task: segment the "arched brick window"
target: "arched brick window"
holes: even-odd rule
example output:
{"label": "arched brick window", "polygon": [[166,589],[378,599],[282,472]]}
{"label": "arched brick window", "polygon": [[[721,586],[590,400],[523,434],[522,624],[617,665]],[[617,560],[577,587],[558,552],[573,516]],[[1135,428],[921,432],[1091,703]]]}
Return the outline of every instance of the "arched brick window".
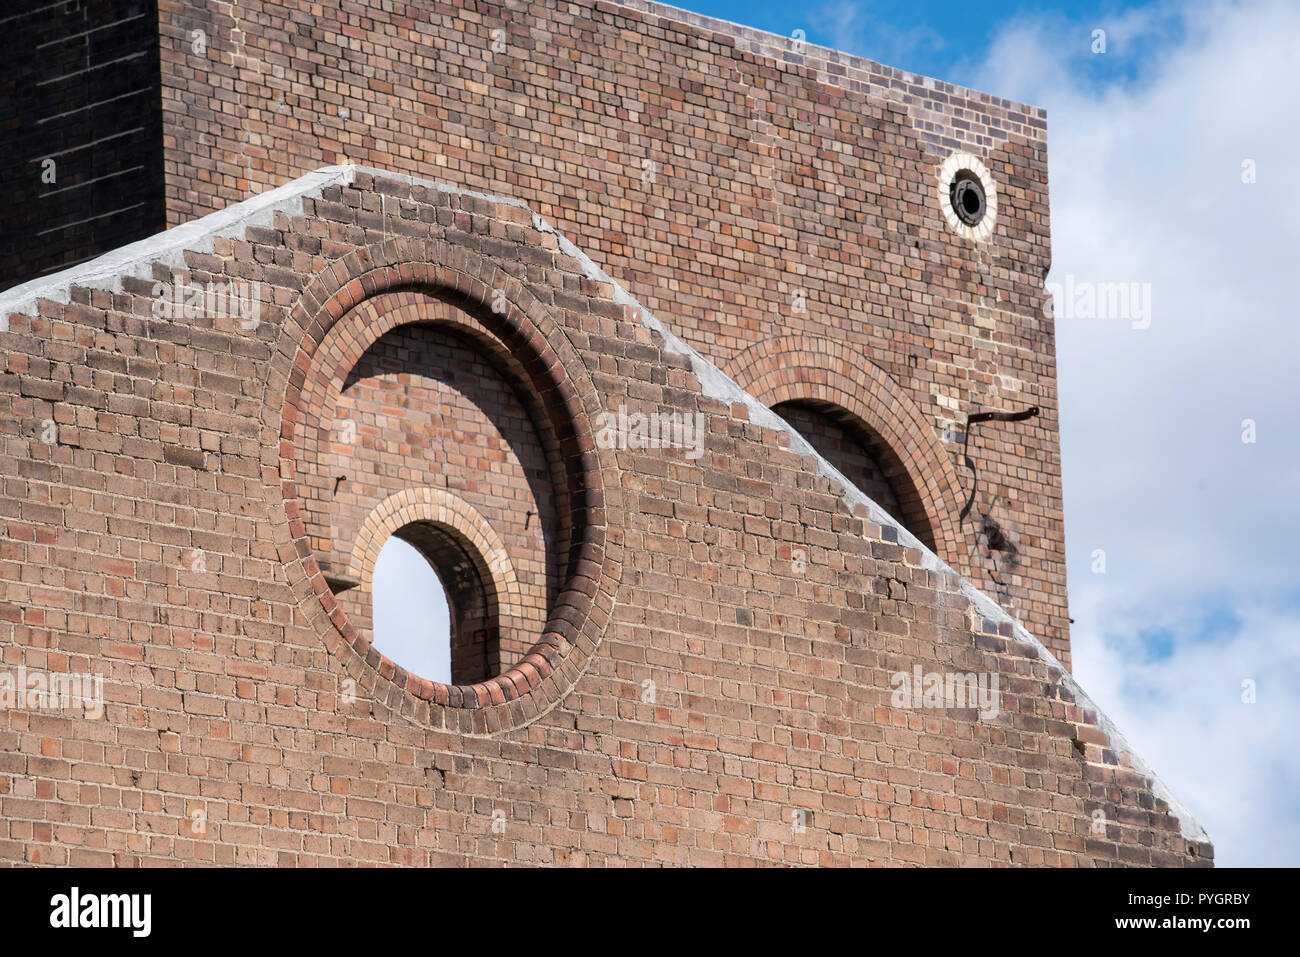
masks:
{"label": "arched brick window", "polygon": [[901,459],[884,439],[849,412],[831,403],[812,400],[794,400],[777,404],[772,409],[792,426],[834,467],[931,549],[935,550],[935,539],[922,499]]}
{"label": "arched brick window", "polygon": [[470,684],[485,680],[501,671],[500,638],[495,584],[490,574],[484,575],[483,560],[473,545],[452,527],[438,523],[422,521],[407,524],[393,532],[393,536],[410,544],[432,567],[446,595],[449,614],[450,671],[452,684]]}
{"label": "arched brick window", "polygon": [[389,537],[397,537],[412,546],[431,565],[446,595],[450,616],[450,663],[452,684],[467,685],[485,681],[511,665],[511,658],[527,650],[544,613],[544,594],[534,585],[520,581],[506,545],[486,518],[467,501],[443,489],[422,486],[390,495],[370,510],[357,533],[348,565],[348,578],[357,585],[339,596],[354,626],[370,630],[372,626],[375,564]]}
{"label": "arched brick window", "polygon": [[938,417],[923,412],[908,391],[861,353],[844,344],[816,337],[791,335],[762,340],[729,361],[725,371],[744,390],[788,420],[797,431],[822,433],[804,436],[817,451],[941,559],[959,568],[965,560],[965,542],[957,521],[961,487],[954,470],[952,453],[939,442]]}

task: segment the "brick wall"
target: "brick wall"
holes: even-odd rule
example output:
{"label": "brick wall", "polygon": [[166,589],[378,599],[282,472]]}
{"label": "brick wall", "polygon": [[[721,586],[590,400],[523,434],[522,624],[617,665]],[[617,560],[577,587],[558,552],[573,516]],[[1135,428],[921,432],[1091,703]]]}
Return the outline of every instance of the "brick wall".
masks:
{"label": "brick wall", "polygon": [[[1039,643],[840,485],[819,474],[817,459],[790,450],[791,434],[672,341],[573,250],[517,206],[360,172],[350,185],[325,185],[185,254],[184,282],[261,282],[259,322],[228,315],[158,318],[153,283],[178,278],[159,260],[121,279],[121,290],[75,287],[15,311],[0,338],[0,657],[4,670],[104,673],[103,717],[33,706],[0,708],[0,860],[48,864],[824,863],[1208,864],[1210,845]],[[333,550],[309,524],[307,502],[321,463],[298,453],[334,421],[326,387],[343,353],[427,335],[391,319],[427,315],[437,330],[470,316],[481,356],[509,355],[501,375],[527,408],[562,498],[554,502],[563,572],[536,645],[515,668],[474,686],[434,685],[379,655],[324,578]],[[617,406],[705,416],[703,454],[596,443],[591,422]],[[996,714],[894,695],[897,676],[919,671],[998,676]],[[393,513],[450,505],[435,487],[419,498],[392,472]],[[432,388],[420,350],[396,350],[412,388]],[[381,296],[402,296],[415,312],[376,308]]]}
{"label": "brick wall", "polygon": [[[895,474],[891,463],[882,461],[883,456],[873,455],[867,439],[849,423],[842,422],[811,406],[794,402],[777,404],[773,409],[854,485],[866,494],[932,549],[934,545],[933,534],[923,524],[924,519],[918,503],[909,502],[909,492],[913,498],[915,491],[905,487],[905,474]],[[909,508],[903,508],[902,501],[908,501]]]}
{"label": "brick wall", "polygon": [[[940,556],[997,596],[1068,665],[1069,657],[1053,327],[1042,311],[1042,282],[1050,261],[1044,111],[650,3],[397,1],[391,4],[199,3],[170,1],[161,5],[167,216],[173,226],[319,167],[348,160],[520,199],[561,228],[651,309],[671,316],[679,334],[765,402],[819,400],[871,427],[909,469]],[[998,183],[997,227],[989,242],[970,242],[947,228],[938,199],[938,167],[954,149],[977,153]],[[971,517],[957,521],[972,479],[962,462],[965,415],[986,409],[1017,410],[1035,405],[1042,414],[1031,422],[983,427],[974,453],[980,478]],[[211,38],[204,55],[194,55],[187,39],[197,29]],[[986,516],[1001,529],[1002,537],[984,535]]]}

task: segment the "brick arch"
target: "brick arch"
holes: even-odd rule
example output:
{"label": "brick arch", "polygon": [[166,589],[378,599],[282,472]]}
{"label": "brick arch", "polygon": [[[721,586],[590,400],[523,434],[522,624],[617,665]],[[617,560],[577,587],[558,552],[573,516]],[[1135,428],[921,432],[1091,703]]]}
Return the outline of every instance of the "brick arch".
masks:
{"label": "brick arch", "polygon": [[[449,330],[464,338],[509,383],[516,385],[529,381],[523,365],[483,323],[455,305],[422,292],[408,290],[379,293],[364,300],[333,324],[323,336],[302,388],[309,405],[321,410],[315,429],[299,430],[295,444],[295,470],[304,456],[314,453],[322,460],[321,449],[338,440],[331,431],[343,395],[362,357],[388,334],[405,326],[420,325]],[[558,588],[562,558],[568,554],[573,523],[562,519],[571,513],[572,495],[566,482],[551,481],[547,493],[553,500],[546,505],[548,511],[562,518],[551,530],[554,540],[544,551],[544,572]],[[542,443],[551,477],[564,475],[565,469],[560,441],[541,398],[532,390],[516,388],[516,396],[521,400]],[[322,553],[331,565],[350,562],[351,549],[340,549],[335,529],[309,525],[320,563]],[[313,513],[300,489],[298,501],[307,519]],[[524,575],[531,578],[529,563],[525,558]],[[554,588],[545,592],[545,599],[554,598]],[[520,657],[528,649],[517,649]]]}
{"label": "brick arch", "polygon": [[[269,511],[275,521],[280,558],[288,567],[299,606],[355,683],[417,723],[467,734],[491,734],[526,725],[561,702],[590,663],[611,614],[620,571],[605,547],[604,469],[615,467],[595,445],[590,423],[602,409],[587,370],[549,310],[529,286],[474,250],[439,240],[401,238],[354,250],[314,275],[287,316],[279,336],[265,390],[262,468]],[[412,675],[379,653],[365,636],[352,627],[317,562],[297,500],[293,459],[297,429],[315,427],[321,410],[305,403],[304,387],[326,333],[353,310],[377,294],[418,290],[444,300],[474,316],[517,360],[527,379],[519,385],[537,395],[555,427],[572,502],[570,510],[572,532],[562,586],[538,641],[520,663],[503,674],[472,685],[445,685]],[[376,329],[366,330],[372,342]]]}
{"label": "brick arch", "polygon": [[918,406],[893,378],[852,347],[824,338],[805,336],[780,336],[756,343],[728,361],[725,371],[740,386],[769,408],[791,401],[832,408],[878,442],[892,456],[916,492],[916,511],[911,518],[923,517],[939,558],[958,568],[964,552],[956,518],[960,509],[960,486],[950,458],[934,435],[934,430]]}
{"label": "brick arch", "polygon": [[348,568],[349,575],[360,582],[358,591],[373,600],[374,569],[380,552],[391,536],[398,535],[417,547],[442,575],[442,570],[418,535],[402,535],[402,530],[414,526],[428,526],[451,533],[451,537],[462,543],[461,549],[476,567],[477,577],[484,588],[485,616],[492,621],[492,629],[507,638],[517,631],[540,630],[545,623],[544,595],[533,594],[519,579],[504,542],[486,519],[467,501],[444,489],[427,486],[401,490],[387,497],[369,513],[357,535]]}
{"label": "brick arch", "polygon": [[389,537],[400,528],[411,523],[427,521],[445,525],[458,531],[474,546],[495,583],[500,606],[508,614],[521,615],[525,604],[523,591],[503,542],[485,518],[469,503],[444,489],[427,487],[400,490],[388,497],[370,513],[357,537],[348,572],[360,581],[362,588],[368,588],[373,580],[374,565],[380,551]]}

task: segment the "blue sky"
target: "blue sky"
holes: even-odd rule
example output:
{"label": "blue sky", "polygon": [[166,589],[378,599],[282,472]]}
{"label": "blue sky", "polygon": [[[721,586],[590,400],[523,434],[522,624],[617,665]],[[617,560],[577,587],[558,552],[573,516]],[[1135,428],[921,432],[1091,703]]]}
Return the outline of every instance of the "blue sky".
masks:
{"label": "blue sky", "polygon": [[[1091,48],[1093,28],[1104,29],[1138,6],[1112,3],[958,2],[943,0],[893,0],[814,2],[800,8],[768,0],[741,3],[734,0],[692,0],[675,6],[786,36],[801,28],[808,42],[851,52],[897,68],[967,86],[977,86],[985,58],[1009,23],[1038,23],[1063,33],[1076,29],[1083,48]],[[1159,11],[1169,19],[1161,36],[1144,31],[1107,38],[1111,60],[1086,59],[1075,65],[1076,80],[1102,85],[1113,83],[1118,75],[1127,83],[1140,76],[1148,52],[1165,42],[1182,25],[1174,7]]]}
{"label": "blue sky", "polygon": [[[816,0],[798,9],[767,0],[689,0],[686,8],[785,35],[802,28],[808,41],[1048,108],[1054,281],[1141,282],[1152,288],[1150,327],[1138,330],[1125,320],[1056,319],[1074,674],[1209,832],[1221,865],[1300,865],[1300,733],[1300,325],[1293,288],[1300,243],[1300,197],[1293,163],[1300,154],[1300,84],[1293,73],[1300,46],[1300,3],[1077,4]],[[1092,52],[1097,28],[1106,31],[1106,52]]]}
{"label": "blue sky", "polygon": [[445,591],[431,565],[415,547],[396,537],[390,537],[383,545],[377,558],[373,575],[372,596],[375,628],[374,643],[376,648],[409,671],[431,680],[450,683],[449,609]]}

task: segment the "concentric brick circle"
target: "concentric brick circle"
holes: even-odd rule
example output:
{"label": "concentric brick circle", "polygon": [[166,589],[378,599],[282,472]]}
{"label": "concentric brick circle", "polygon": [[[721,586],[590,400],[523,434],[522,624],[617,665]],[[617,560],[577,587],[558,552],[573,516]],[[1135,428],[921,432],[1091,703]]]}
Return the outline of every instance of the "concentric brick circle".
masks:
{"label": "concentric brick circle", "polygon": [[[998,209],[998,195],[996,183],[991,173],[979,158],[969,152],[956,152],[949,155],[939,167],[937,195],[941,212],[950,229],[962,237],[975,241],[986,241],[994,232]],[[954,184],[960,181],[965,176],[978,183],[982,196],[983,209],[979,221],[968,224],[953,206]]]}
{"label": "concentric brick circle", "polygon": [[[285,321],[266,390],[265,425],[278,431],[278,443],[264,442],[263,469],[269,505],[284,533],[280,549],[303,610],[325,641],[360,694],[367,692],[419,723],[467,734],[488,734],[523,726],[558,704],[590,663],[612,609],[620,571],[605,549],[604,469],[589,424],[601,409],[587,370],[548,308],[521,282],[472,249],[436,241],[401,239],[356,250],[315,276]],[[506,672],[473,685],[447,685],[412,675],[377,651],[368,638],[351,625],[317,561],[296,491],[295,440],[317,428],[327,411],[312,380],[339,376],[338,367],[401,320],[370,310],[362,333],[337,338],[350,344],[329,356],[320,348],[333,328],[350,316],[367,314],[364,304],[378,296],[412,291],[455,306],[491,333],[517,361],[522,381],[514,383],[543,409],[556,439],[568,502],[564,512],[567,546],[562,583],[533,649]],[[492,540],[479,528],[475,531],[488,559]],[[506,577],[495,581],[509,595]],[[492,574],[505,573],[498,562]]]}

